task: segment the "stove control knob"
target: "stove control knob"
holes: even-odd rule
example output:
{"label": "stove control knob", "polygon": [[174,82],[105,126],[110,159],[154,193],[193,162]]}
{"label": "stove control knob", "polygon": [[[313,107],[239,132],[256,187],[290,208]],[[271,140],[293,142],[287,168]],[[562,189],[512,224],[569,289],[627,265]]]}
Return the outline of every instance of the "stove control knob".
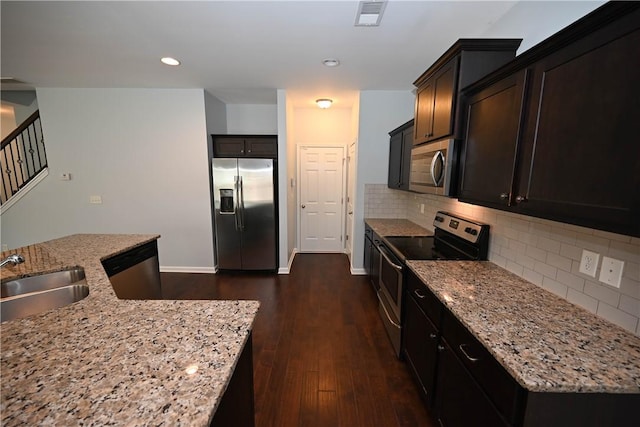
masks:
{"label": "stove control knob", "polygon": [[435,219],[436,222],[443,222],[444,220],[444,218],[440,216],[436,216]]}
{"label": "stove control knob", "polygon": [[465,232],[474,236],[478,234],[477,229],[474,229],[470,227],[466,227],[468,228],[465,228]]}

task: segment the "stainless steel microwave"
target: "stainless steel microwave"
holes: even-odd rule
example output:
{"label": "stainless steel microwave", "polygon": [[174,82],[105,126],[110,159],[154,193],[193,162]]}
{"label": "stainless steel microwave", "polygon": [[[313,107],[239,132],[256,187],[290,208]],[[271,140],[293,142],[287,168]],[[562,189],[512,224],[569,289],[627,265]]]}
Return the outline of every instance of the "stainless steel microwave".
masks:
{"label": "stainless steel microwave", "polygon": [[411,151],[410,176],[409,190],[421,193],[425,193],[449,196],[452,196],[454,191],[452,178],[454,153],[454,139],[444,139],[428,143],[413,147]]}

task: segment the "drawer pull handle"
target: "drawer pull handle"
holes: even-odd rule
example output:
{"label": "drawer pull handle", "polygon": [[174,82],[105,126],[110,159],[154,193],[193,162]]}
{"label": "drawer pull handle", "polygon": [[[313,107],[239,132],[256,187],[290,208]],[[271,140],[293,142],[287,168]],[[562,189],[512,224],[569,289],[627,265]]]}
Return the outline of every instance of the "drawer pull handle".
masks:
{"label": "drawer pull handle", "polygon": [[479,358],[475,358],[470,356],[465,349],[465,346],[466,348],[467,344],[461,344],[460,343],[459,348],[468,360],[472,362],[476,362],[480,360]]}
{"label": "drawer pull handle", "polygon": [[421,294],[417,288],[416,290],[415,288],[414,293],[418,298],[423,299],[425,298],[425,295]]}

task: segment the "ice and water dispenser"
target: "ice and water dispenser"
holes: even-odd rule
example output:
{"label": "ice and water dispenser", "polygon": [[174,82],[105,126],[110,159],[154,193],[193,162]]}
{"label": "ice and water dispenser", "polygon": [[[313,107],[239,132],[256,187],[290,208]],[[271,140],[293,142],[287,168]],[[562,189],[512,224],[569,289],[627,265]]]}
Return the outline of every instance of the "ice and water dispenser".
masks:
{"label": "ice and water dispenser", "polygon": [[233,189],[220,189],[220,214],[235,214],[235,208],[234,210],[235,205],[233,197]]}

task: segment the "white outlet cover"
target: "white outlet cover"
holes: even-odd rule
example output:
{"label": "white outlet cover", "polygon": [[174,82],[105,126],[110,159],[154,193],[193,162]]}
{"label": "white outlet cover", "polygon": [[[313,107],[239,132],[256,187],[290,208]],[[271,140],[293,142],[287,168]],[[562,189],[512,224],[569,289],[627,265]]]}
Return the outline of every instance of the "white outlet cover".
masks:
{"label": "white outlet cover", "polygon": [[624,261],[619,260],[611,258],[605,256],[603,259],[599,277],[599,281],[615,287],[619,289],[621,281],[624,265]]}
{"label": "white outlet cover", "polygon": [[579,272],[590,276],[596,278],[596,272],[600,254],[586,250],[583,250],[582,253],[581,264],[580,262]]}

